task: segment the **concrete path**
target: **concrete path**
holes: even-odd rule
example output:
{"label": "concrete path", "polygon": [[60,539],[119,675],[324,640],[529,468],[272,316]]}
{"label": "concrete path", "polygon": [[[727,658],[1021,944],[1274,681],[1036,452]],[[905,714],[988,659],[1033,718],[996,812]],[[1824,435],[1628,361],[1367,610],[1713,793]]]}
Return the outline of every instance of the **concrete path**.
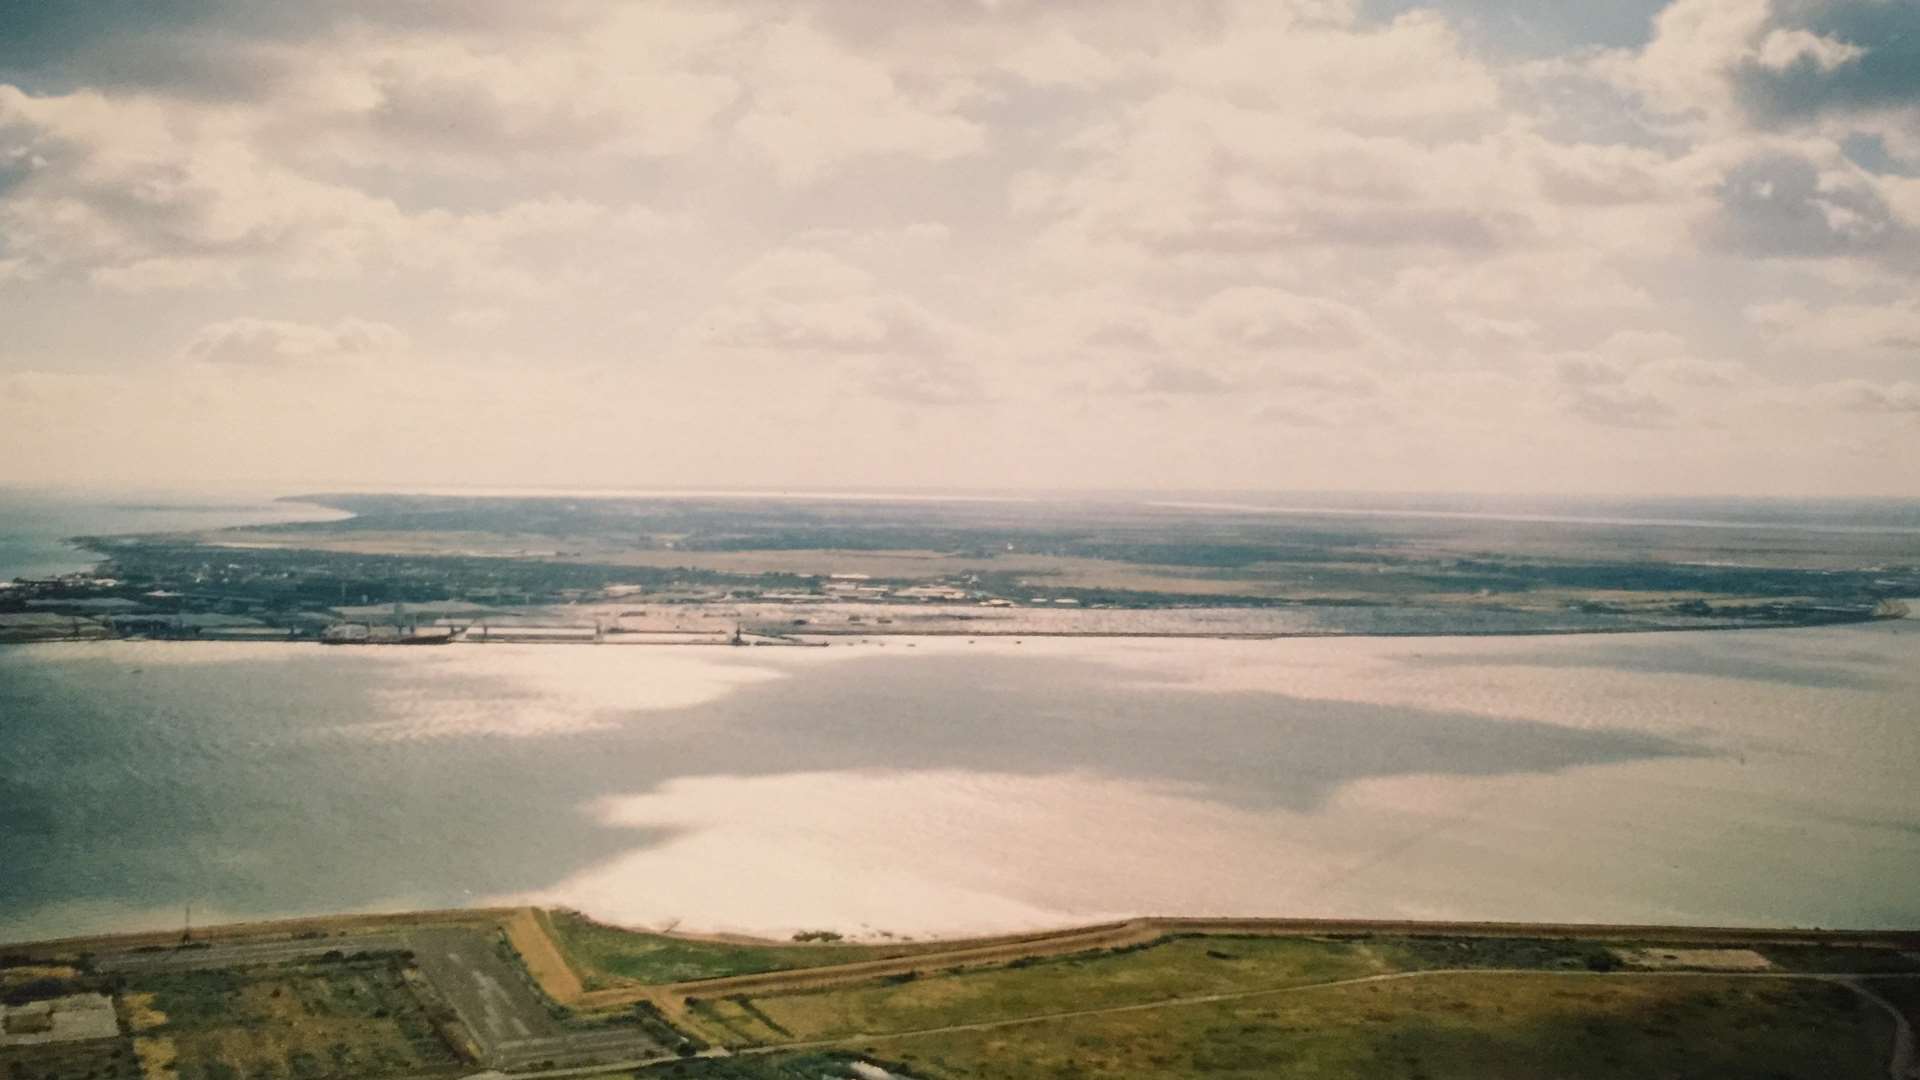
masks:
{"label": "concrete path", "polygon": [[647,1032],[633,1027],[571,1028],[561,1023],[515,964],[501,955],[495,935],[471,929],[448,928],[416,931],[408,936],[419,968],[450,1003],[480,1045],[486,1065],[500,1070],[543,1064],[595,1063],[661,1056],[665,1049]]}

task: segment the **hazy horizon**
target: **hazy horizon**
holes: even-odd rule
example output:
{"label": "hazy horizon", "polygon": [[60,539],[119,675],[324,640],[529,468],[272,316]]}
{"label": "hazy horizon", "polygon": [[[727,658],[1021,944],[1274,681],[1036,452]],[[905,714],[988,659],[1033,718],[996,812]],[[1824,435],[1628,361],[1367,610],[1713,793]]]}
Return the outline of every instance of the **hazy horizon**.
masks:
{"label": "hazy horizon", "polygon": [[377,483],[338,479],[229,486],[172,483],[50,482],[0,482],[0,492],[24,496],[138,497],[151,496],[237,500],[287,500],[338,495],[376,495],[466,498],[790,498],[857,501],[874,500],[1038,501],[1053,498],[1135,501],[1171,500],[1166,505],[1201,510],[1209,508],[1208,498],[1258,498],[1300,500],[1326,499],[1330,508],[1426,501],[1437,503],[1479,501],[1490,505],[1599,504],[1666,504],[1897,505],[1920,504],[1920,494],[1752,494],[1716,491],[1658,492],[1545,490],[1478,490],[1463,488],[1393,489],[1278,487],[962,486],[929,484],[871,485],[798,484],[788,485],[709,485],[585,486],[568,483],[501,485],[480,480],[464,483]]}

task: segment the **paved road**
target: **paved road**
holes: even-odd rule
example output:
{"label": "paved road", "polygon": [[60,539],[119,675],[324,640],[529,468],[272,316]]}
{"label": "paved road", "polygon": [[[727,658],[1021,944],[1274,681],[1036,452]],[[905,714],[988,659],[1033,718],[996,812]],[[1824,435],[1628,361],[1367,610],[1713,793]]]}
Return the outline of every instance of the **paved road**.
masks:
{"label": "paved road", "polygon": [[490,1058],[501,1043],[562,1034],[560,1026],[508,962],[497,953],[491,935],[462,929],[421,930],[409,935],[418,965],[439,992],[453,1005]]}
{"label": "paved road", "polygon": [[423,929],[408,935],[419,968],[457,1012],[480,1045],[485,1063],[495,1068],[512,1068],[548,1062],[557,1064],[614,1061],[661,1056],[665,1048],[644,1032],[634,1028],[580,1029],[562,1026],[516,966],[500,955],[494,934],[470,929]]}
{"label": "paved road", "polygon": [[1855,990],[1886,1011],[1895,1023],[1895,1037],[1890,1070],[1891,1080],[1920,1080],[1920,1048],[1916,1048],[1916,1038],[1914,1028],[1902,1010],[1879,993],[1873,986],[1873,979],[1898,976],[1873,976],[1849,982]]}

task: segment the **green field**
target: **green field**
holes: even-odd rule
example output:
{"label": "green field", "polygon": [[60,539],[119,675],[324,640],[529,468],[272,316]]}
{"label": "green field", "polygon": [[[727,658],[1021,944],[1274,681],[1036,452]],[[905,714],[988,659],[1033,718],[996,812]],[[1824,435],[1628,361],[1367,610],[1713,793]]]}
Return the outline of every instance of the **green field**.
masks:
{"label": "green field", "polygon": [[1490,975],[1454,975],[1302,991],[1229,1001],[854,1044],[861,1052],[900,1061],[928,1080],[965,1077],[1075,1077],[1091,1080],[1127,1080],[1186,1076],[1324,1078],[1385,1077],[1471,1080],[1676,1077],[1835,1080],[1884,1076],[1891,1029],[1885,1016],[1842,987],[1790,981],[1622,976]]}
{"label": "green field", "polygon": [[637,1074],[667,1080],[793,1080],[880,1075],[858,1070],[856,1063],[920,1080],[1164,1080],[1187,1077],[1308,1080],[1641,1080],[1654,1077],[1693,1080],[1879,1080],[1885,1076],[1893,1029],[1884,1014],[1844,987],[1803,980],[1698,976],[1448,973],[1402,980],[1292,990],[1211,1003],[1184,1004],[903,1037],[850,1040],[838,1051],[777,1052],[677,1063]]}
{"label": "green field", "polygon": [[623,983],[658,984],[763,972],[791,970],[907,955],[933,947],[925,945],[856,945],[825,943],[743,944],[695,940],[607,926],[568,911],[553,912],[549,921],[558,944],[566,952],[589,991]]}
{"label": "green field", "polygon": [[[732,1079],[845,1075],[845,1059],[794,1058],[781,1044],[824,1044],[900,1074],[936,1080],[971,1078],[1325,1077],[1566,1078],[1712,1077],[1805,1078],[1883,1077],[1892,1043],[1892,1022],[1881,1009],[1846,987],[1830,982],[1685,970],[1665,974],[1625,970],[1635,943],[1430,936],[1311,938],[1209,935],[1171,937],[1145,946],[1018,962],[1008,966],[891,977],[847,985],[689,999],[686,1019],[708,1038],[743,1052],[723,1063],[687,1062],[662,1075]],[[1893,950],[1759,945],[1771,972],[1912,970],[1915,959]],[[1910,1009],[1920,981],[1875,980],[1880,990]]]}
{"label": "green field", "polygon": [[1181,938],[1144,948],[1085,954],[909,979],[899,978],[849,987],[699,1002],[697,1015],[717,1023],[739,1042],[761,1043],[841,1037],[853,1033],[903,1031],[1198,996],[1338,980],[1393,970],[1366,944],[1287,938]]}
{"label": "green field", "polygon": [[[1876,996],[1911,1018],[1920,1010],[1920,956],[1909,935],[1811,937],[1781,945],[1760,936],[1658,934],[1645,941],[1562,936],[1500,937],[1469,931],[1341,932],[1315,937],[1251,931],[1237,924],[1208,933],[1189,924],[1143,944],[944,968],[980,951],[914,960],[919,970],[886,975],[818,970],[827,965],[954,946],[702,942],[611,928],[559,911],[550,920],[575,965],[605,979],[671,980],[770,971],[754,993],[656,988],[593,1019],[638,1021],[658,1038],[599,1057],[587,1043],[553,1054],[559,1066],[639,1059],[676,1045],[683,1057],[599,1074],[636,1080],[1140,1080],[1184,1077],[1437,1080],[1708,1080],[1879,1080],[1887,1075],[1896,1022]],[[119,1035],[53,1046],[0,1046],[0,1080],[319,1080],[453,1077],[505,1062],[474,1042],[452,1007],[492,1009],[488,997],[447,996],[461,982],[399,953],[333,954],[229,969],[100,972],[82,955],[16,956],[0,967],[0,1004],[47,1000],[82,992],[112,994]],[[1049,943],[995,943],[1004,958]],[[570,1028],[604,1049],[606,1027]]]}

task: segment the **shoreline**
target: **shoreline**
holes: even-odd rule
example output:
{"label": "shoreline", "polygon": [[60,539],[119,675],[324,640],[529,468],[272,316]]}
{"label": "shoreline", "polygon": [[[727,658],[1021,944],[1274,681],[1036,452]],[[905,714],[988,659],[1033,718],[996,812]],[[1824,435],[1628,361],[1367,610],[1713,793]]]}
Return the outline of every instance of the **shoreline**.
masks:
{"label": "shoreline", "polygon": [[[836,644],[880,644],[867,639],[974,638],[1017,641],[1024,639],[1275,641],[1288,640],[1363,639],[1518,638],[1810,629],[1900,621],[1914,616],[1905,601],[1893,601],[1890,609],[1827,613],[1819,617],[1731,622],[1708,625],[1669,625],[1474,629],[1470,628],[1383,630],[1207,631],[1002,630],[998,629],[818,629],[775,636],[759,633],[761,640],[735,641],[722,631],[608,631],[608,638],[518,636],[505,627],[497,634],[473,638],[464,626],[447,639],[433,642],[405,641],[330,642],[295,632],[222,632],[167,635],[114,633],[110,628],[93,624],[100,632],[31,636],[24,634],[0,635],[0,645],[96,642],[249,643],[376,648],[435,645],[534,645],[637,647],[821,648]],[[564,627],[588,633],[591,627]],[[677,635],[682,640],[660,640]]]}
{"label": "shoreline", "polygon": [[[1707,943],[1844,944],[1920,950],[1920,927],[1827,927],[1666,923],[1536,922],[1506,920],[1444,920],[1242,916],[1138,915],[1120,919],[986,935],[931,936],[885,942],[867,942],[846,938],[831,944],[890,944],[929,954],[1050,944],[1125,931],[1177,934],[1240,934],[1324,937],[1383,935],[1594,940],[1686,941]],[[476,907],[275,917],[193,927],[193,945],[278,940],[298,941],[406,927],[485,924],[510,918],[524,911],[557,909],[488,905]],[[33,957],[101,951],[167,951],[182,948],[180,930],[119,931],[0,942],[0,955]],[[685,941],[754,946],[806,947],[807,942],[743,934],[606,924],[615,929]]]}

